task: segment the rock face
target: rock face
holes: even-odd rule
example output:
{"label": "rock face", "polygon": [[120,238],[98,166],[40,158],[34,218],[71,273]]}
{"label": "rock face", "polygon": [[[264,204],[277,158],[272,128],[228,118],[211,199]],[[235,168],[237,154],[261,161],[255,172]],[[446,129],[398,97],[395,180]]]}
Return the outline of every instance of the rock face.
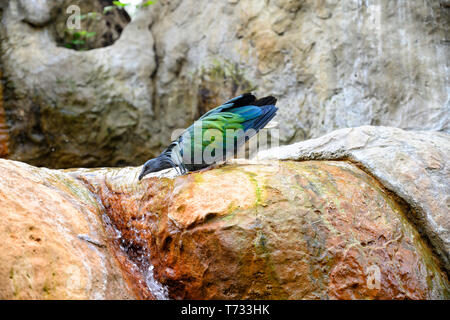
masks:
{"label": "rock face", "polygon": [[[8,149],[9,139],[9,135],[8,128],[6,122],[5,114],[3,104],[3,89],[1,81],[0,83],[0,157],[4,157],[8,156],[9,152]],[[0,71],[0,79],[1,77],[1,69]]]}
{"label": "rock face", "polygon": [[[1,65],[3,69],[4,95],[4,106],[9,129],[9,149],[11,158],[36,165],[58,168],[77,166],[87,167],[102,164],[116,165],[133,162],[143,162],[149,156],[149,150],[159,148],[159,142],[149,138],[153,135],[153,112],[151,76],[156,67],[153,50],[153,39],[148,27],[148,18],[144,12],[125,28],[118,40],[112,46],[86,51],[77,51],[58,46],[53,31],[58,20],[45,21],[45,27],[36,28],[28,22],[19,0],[10,0],[2,12],[1,37]],[[43,5],[36,9],[53,12],[44,3],[49,5],[50,1],[38,1]]]}
{"label": "rock face", "polygon": [[154,266],[154,277],[168,288],[169,296],[176,299],[426,299],[449,298],[449,283],[432,252],[407,218],[408,208],[385,190],[376,180],[353,164],[343,161],[317,161],[297,162],[287,161],[260,165],[226,166],[222,168],[172,179],[151,177],[137,185],[136,180],[139,170],[127,168],[121,171],[91,172],[77,171],[72,174],[90,184],[101,200],[107,213],[122,235],[120,240],[128,255],[138,264],[148,258]]}
{"label": "rock face", "polygon": [[212,170],[174,177],[172,172],[157,174],[138,182],[137,177],[141,168],[52,170],[37,168],[16,162],[0,160],[0,199],[3,212],[0,227],[4,239],[0,244],[0,297],[23,299],[119,299],[130,298],[153,299],[450,299],[450,286],[447,274],[436,254],[411,220],[411,206],[387,190],[372,176],[349,161],[273,161],[257,164],[226,165]]}
{"label": "rock face", "polygon": [[388,189],[406,201],[411,209],[409,215],[410,219],[415,220],[420,231],[430,240],[435,250],[440,256],[446,270],[450,273],[450,221],[449,217],[450,191],[450,169],[448,162],[450,155],[450,136],[444,133],[434,132],[412,132],[395,128],[366,126],[358,128],[342,129],[319,138],[262,152],[258,155],[258,159],[301,160],[329,160],[344,159],[353,161],[360,164]]}
{"label": "rock face", "polygon": [[297,1],[285,0],[265,1],[255,0],[237,1],[184,0],[180,1],[161,2],[153,8],[154,20],[151,28],[155,42],[156,54],[159,62],[155,78],[159,98],[167,108],[182,101],[189,107],[200,105],[211,96],[223,98],[256,85],[258,94],[271,93],[278,97],[280,109],[277,117],[281,125],[281,138],[286,142],[321,136],[336,129],[366,125],[381,125],[420,130],[450,130],[450,104],[446,71],[450,57],[448,42],[450,10],[436,1],[395,1],[383,0],[365,1],[305,0]]}
{"label": "rock face", "polygon": [[[5,87],[5,109],[10,132],[10,158],[34,164],[55,167],[137,165],[159,152],[169,142],[172,129],[184,128],[205,111],[241,92],[253,90],[257,95],[274,94],[279,98],[279,119],[282,144],[316,137],[339,128],[367,125],[384,125],[410,129],[424,129],[449,131],[449,99],[447,74],[449,57],[448,42],[450,9],[436,1],[398,1],[380,0],[368,1],[259,0],[233,1],[188,0],[160,1],[139,13],[112,46],[80,53],[57,46],[62,37],[66,1],[31,1],[12,0],[2,4],[1,57]],[[82,14],[102,5],[103,1],[83,1]],[[98,34],[107,34],[105,25],[98,28]],[[109,29],[113,40],[119,35]]]}
{"label": "rock face", "polygon": [[[126,25],[130,22],[130,18],[124,9],[122,10],[115,7],[112,0],[93,1],[71,0],[65,0],[61,3],[53,2],[51,8],[52,19],[49,19],[53,28],[56,42],[63,46],[71,48],[78,48],[74,41],[74,32],[79,32],[82,30],[92,33],[90,37],[76,38],[85,42],[80,47],[87,50],[106,47],[112,45],[120,36]],[[67,29],[68,14],[65,13],[72,6],[77,6],[80,10],[80,25],[81,29],[73,32],[68,32]],[[74,15],[74,11],[68,11]]]}
{"label": "rock face", "polygon": [[70,176],[61,172],[35,168],[24,164],[0,159],[0,202],[1,208],[0,231],[2,238],[0,245],[0,299],[134,299],[136,296],[122,274],[112,251],[108,247],[108,241],[100,216],[101,210],[95,198],[84,185]]}

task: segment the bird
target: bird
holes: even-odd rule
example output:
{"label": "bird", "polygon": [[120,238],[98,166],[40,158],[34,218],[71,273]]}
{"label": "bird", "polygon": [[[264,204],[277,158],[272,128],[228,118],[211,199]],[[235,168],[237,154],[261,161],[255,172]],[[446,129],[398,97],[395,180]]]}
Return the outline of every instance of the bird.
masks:
{"label": "bird", "polygon": [[269,123],[274,117],[278,109],[276,105],[277,99],[271,95],[257,100],[252,93],[244,93],[207,112],[186,129],[157,157],[145,162],[139,176],[139,181],[149,174],[173,167],[181,175],[200,170],[235,156],[237,150]]}

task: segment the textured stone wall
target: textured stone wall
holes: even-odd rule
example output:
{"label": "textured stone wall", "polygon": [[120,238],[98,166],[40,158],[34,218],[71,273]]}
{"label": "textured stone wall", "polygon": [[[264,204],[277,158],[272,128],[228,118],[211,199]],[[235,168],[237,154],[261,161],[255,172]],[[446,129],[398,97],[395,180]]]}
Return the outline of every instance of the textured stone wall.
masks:
{"label": "textured stone wall", "polygon": [[[8,150],[9,138],[8,125],[7,127],[3,103],[3,86],[1,80],[0,83],[0,157],[4,157],[8,156]],[[1,73],[1,67],[0,70],[0,79],[2,78]]]}
{"label": "textured stone wall", "polygon": [[378,0],[365,1],[307,0],[296,1],[286,0],[263,1],[259,0],[201,1],[178,1],[162,2],[155,13],[152,27],[158,63],[156,78],[157,91],[167,108],[176,101],[170,98],[176,96],[193,106],[200,101],[203,92],[220,92],[222,99],[232,94],[234,78],[231,74],[225,79],[226,87],[220,84],[207,72],[218,65],[225,69],[235,64],[245,79],[257,87],[257,94],[271,93],[280,98],[278,118],[284,142],[316,137],[338,128],[366,125],[383,125],[411,129],[450,130],[449,117],[450,112],[448,66],[450,55],[447,38],[450,30],[449,7],[440,6],[439,1],[400,1]]}
{"label": "textured stone wall", "polygon": [[364,125],[382,125],[410,129],[449,131],[450,111],[448,65],[450,54],[448,43],[450,8],[437,1],[337,0],[270,0],[190,0],[160,1],[140,11],[113,45],[95,50],[75,51],[59,47],[54,31],[67,18],[51,14],[65,8],[62,1],[42,1],[30,11],[18,0],[10,0],[5,6],[0,30],[5,89],[5,106],[10,138],[10,157],[37,165],[60,167],[139,164],[160,152],[169,142],[173,129],[184,128],[206,111],[241,92],[254,91],[258,96],[272,94],[278,97],[281,142],[286,143],[317,137],[334,129]]}
{"label": "textured stone wall", "polygon": [[[153,119],[151,76],[155,68],[152,37],[148,27],[147,16],[135,20],[125,28],[120,37],[112,46],[86,51],[76,51],[62,47],[57,42],[53,32],[55,22],[52,17],[44,14],[43,27],[36,27],[28,22],[27,13],[18,0],[12,0],[4,11],[0,27],[2,62],[5,90],[4,104],[10,137],[10,158],[41,166],[58,167],[113,165],[141,162],[147,158],[156,142],[150,141]],[[49,1],[43,1],[35,14],[40,11],[53,12]]]}

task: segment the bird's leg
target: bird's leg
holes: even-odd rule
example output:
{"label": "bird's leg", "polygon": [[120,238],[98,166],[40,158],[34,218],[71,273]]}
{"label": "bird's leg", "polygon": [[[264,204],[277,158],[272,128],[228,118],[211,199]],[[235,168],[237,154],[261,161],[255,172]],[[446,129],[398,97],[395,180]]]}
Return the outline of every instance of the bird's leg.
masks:
{"label": "bird's leg", "polygon": [[176,165],[172,165],[172,166],[175,170],[177,174],[177,175],[181,175],[181,169]]}
{"label": "bird's leg", "polygon": [[176,159],[178,163],[177,167],[178,167],[180,171],[179,170],[180,175],[183,175],[187,173],[188,171],[184,164],[183,165],[183,160],[181,156],[177,151],[175,154],[175,155],[177,159]]}
{"label": "bird's leg", "polygon": [[180,175],[184,175],[188,173],[188,171],[184,164],[182,163],[177,167],[180,171]]}

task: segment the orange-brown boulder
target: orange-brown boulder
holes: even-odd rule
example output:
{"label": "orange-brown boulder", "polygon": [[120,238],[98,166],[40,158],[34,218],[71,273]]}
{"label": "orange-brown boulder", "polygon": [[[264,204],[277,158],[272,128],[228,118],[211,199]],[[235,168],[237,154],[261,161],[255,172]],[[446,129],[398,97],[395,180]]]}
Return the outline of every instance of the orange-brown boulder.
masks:
{"label": "orange-brown boulder", "polygon": [[127,283],[109,246],[101,217],[102,211],[94,196],[83,184],[64,172],[32,167],[22,163],[0,159],[0,233],[2,237],[0,244],[0,299],[134,299],[136,296]]}
{"label": "orange-brown boulder", "polygon": [[405,202],[385,190],[381,184],[370,175],[352,163],[344,161],[274,161],[265,164],[231,165],[175,178],[150,177],[137,184],[136,177],[140,168],[93,170],[79,170],[71,174],[85,181],[99,197],[107,215],[120,232],[121,238],[116,240],[134,263],[154,266],[152,275],[166,287],[171,298],[179,299],[449,299],[449,281],[438,260],[409,218],[409,207]]}
{"label": "orange-brown boulder", "polygon": [[385,189],[376,179],[353,163],[346,161],[270,161],[263,163],[229,164],[218,168],[177,177],[163,173],[137,181],[140,168],[55,170],[34,167],[14,161],[0,160],[0,202],[2,218],[0,222],[0,298],[5,299],[239,299],[446,299],[450,298],[448,277],[440,257],[418,231],[422,227],[411,219],[411,207],[404,201]]}

